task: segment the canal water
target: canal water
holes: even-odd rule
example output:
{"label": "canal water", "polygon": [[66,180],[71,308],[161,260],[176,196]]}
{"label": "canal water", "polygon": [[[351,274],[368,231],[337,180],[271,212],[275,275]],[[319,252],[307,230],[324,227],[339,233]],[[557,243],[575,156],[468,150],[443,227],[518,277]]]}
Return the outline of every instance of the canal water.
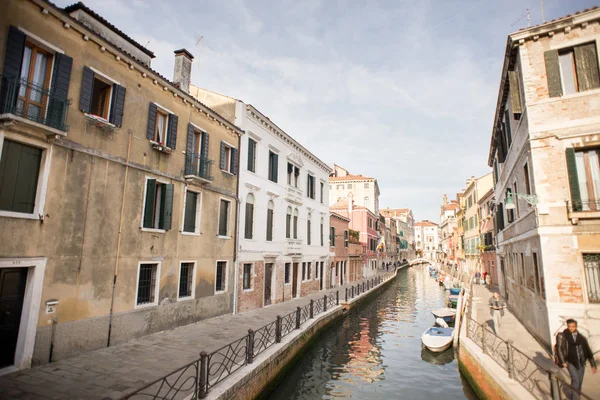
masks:
{"label": "canal water", "polygon": [[338,325],[323,333],[318,340],[301,358],[268,399],[327,399],[340,398],[363,399],[478,399],[466,381],[460,374],[452,348],[441,354],[432,353],[422,347],[420,338],[422,333],[435,322],[430,310],[446,306],[447,294],[429,274],[427,265],[402,269],[393,283],[374,298],[356,308]]}

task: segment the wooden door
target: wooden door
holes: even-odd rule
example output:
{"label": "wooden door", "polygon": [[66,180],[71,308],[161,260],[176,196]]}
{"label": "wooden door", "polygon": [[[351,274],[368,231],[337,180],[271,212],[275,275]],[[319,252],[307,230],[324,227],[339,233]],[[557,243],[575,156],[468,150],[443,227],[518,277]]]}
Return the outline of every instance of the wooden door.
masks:
{"label": "wooden door", "polygon": [[272,302],[272,272],[273,264],[271,263],[266,263],[265,266],[265,275],[264,298],[264,306],[269,306]]}
{"label": "wooden door", "polygon": [[294,298],[298,297],[298,263],[293,263],[292,285],[292,297]]}
{"label": "wooden door", "polygon": [[320,262],[320,267],[319,265],[320,271],[320,275],[319,273],[320,281],[320,290],[323,290],[324,278],[323,276],[324,272],[324,262]]}
{"label": "wooden door", "polygon": [[0,368],[3,367],[13,365],[18,337],[23,304],[27,274],[27,268],[1,268],[0,273]]}

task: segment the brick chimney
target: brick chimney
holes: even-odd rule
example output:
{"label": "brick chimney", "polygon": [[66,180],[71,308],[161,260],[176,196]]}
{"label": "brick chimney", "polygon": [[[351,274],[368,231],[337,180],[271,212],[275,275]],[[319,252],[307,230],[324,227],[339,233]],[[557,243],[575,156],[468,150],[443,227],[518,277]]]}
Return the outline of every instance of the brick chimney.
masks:
{"label": "brick chimney", "polygon": [[180,49],[175,51],[175,60],[173,82],[182,90],[187,93],[189,92],[189,88],[191,80],[191,71],[193,56],[190,52],[185,49]]}

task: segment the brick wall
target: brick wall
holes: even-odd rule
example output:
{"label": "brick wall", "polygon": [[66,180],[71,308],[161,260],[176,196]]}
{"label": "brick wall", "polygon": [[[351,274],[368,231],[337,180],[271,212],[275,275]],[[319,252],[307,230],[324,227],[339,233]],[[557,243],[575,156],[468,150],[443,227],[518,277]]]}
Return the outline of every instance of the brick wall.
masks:
{"label": "brick wall", "polygon": [[264,295],[264,261],[255,261],[253,263],[251,283],[251,290],[243,290],[243,265],[251,262],[243,262],[238,264],[238,291],[239,295],[238,300],[238,312],[243,312],[263,307]]}

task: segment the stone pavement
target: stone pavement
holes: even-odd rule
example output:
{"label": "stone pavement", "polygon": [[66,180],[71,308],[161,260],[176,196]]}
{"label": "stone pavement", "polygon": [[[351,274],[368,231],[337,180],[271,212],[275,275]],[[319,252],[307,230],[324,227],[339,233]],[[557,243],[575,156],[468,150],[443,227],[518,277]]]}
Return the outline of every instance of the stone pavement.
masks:
{"label": "stone pavement", "polygon": [[[341,303],[344,299],[345,285],[264,308],[234,315],[226,315],[150,335],[111,347],[93,351],[71,358],[32,368],[0,376],[0,399],[68,399],[103,400],[118,399],[146,385],[199,358],[200,351],[211,352],[245,335],[249,328],[255,330],[275,320],[278,315],[284,316],[302,306],[335,290],[339,290]],[[379,270],[378,275],[389,275]]]}
{"label": "stone pavement", "polygon": [[[506,309],[501,325],[499,335],[502,339],[514,341],[513,346],[531,358],[548,371],[552,371],[559,375],[565,382],[570,383],[570,377],[566,369],[561,369],[556,366],[547,350],[543,347],[537,341],[519,321],[510,310]],[[487,322],[492,330],[491,316],[489,309],[488,302],[494,291],[484,285],[473,285],[472,314],[472,318],[481,324]],[[582,393],[596,399],[600,399],[600,372],[594,375],[588,362],[586,368]],[[595,361],[599,363],[600,359]]]}

